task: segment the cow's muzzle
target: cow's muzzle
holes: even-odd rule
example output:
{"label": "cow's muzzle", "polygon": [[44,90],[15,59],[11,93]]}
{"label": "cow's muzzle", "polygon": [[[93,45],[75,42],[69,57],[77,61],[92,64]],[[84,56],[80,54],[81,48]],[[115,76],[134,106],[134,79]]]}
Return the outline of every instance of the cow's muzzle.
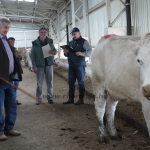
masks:
{"label": "cow's muzzle", "polygon": [[142,89],[144,97],[146,97],[149,101],[150,99],[150,83],[149,85],[143,86]]}

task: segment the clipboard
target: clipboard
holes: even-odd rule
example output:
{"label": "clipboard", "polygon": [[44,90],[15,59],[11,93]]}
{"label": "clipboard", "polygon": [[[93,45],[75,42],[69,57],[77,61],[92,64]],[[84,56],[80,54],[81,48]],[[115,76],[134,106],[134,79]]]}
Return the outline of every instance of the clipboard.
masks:
{"label": "clipboard", "polygon": [[63,48],[61,49],[68,49],[70,51],[75,52],[75,50],[71,47],[68,45],[63,45],[59,47]]}

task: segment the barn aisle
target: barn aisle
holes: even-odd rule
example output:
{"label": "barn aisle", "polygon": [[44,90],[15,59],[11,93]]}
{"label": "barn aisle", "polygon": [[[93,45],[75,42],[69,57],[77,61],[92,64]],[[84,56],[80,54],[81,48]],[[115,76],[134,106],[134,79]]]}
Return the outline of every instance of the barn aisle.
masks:
{"label": "barn aisle", "polygon": [[[149,146],[145,141],[146,139],[144,136],[135,131],[137,130],[132,128],[125,123],[120,120],[116,120],[117,129],[123,136],[123,140],[119,141],[110,141],[110,144],[99,144],[97,141],[97,119],[95,113],[93,102],[87,97],[84,105],[77,106],[73,105],[63,105],[62,102],[66,100],[67,96],[68,85],[66,81],[54,74],[54,100],[55,104],[52,105],[47,103],[46,96],[46,86],[44,81],[43,88],[43,104],[39,105],[35,105],[35,100],[29,97],[23,93],[19,91],[18,97],[18,101],[22,103],[22,105],[18,107],[18,116],[17,121],[15,127],[16,130],[20,131],[22,135],[19,137],[8,137],[8,140],[4,142],[0,142],[0,150],[88,150],[123,150],[127,149],[134,150],[141,150]],[[21,82],[20,87],[29,93],[35,96],[36,84],[36,77],[34,73],[29,71],[27,67],[24,67],[23,81]],[[54,107],[56,111],[52,111]]]}

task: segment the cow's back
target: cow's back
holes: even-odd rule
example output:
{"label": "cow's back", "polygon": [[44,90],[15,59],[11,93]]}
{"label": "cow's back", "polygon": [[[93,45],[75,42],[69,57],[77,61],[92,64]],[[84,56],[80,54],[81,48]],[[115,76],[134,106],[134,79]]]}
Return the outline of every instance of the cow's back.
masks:
{"label": "cow's back", "polygon": [[127,37],[113,36],[98,44],[95,49],[92,55],[92,74],[94,74],[97,80],[97,81],[101,81],[100,84],[104,84],[105,87],[112,97],[116,98],[117,99],[136,99],[139,97],[140,91],[139,93],[140,87],[140,71],[136,61],[136,51],[138,43],[140,39],[140,37]]}

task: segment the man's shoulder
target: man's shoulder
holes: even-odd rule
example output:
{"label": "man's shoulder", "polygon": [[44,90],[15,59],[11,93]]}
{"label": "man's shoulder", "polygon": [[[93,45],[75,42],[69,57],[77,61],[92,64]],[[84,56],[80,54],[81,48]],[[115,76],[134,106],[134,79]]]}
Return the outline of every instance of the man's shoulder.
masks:
{"label": "man's shoulder", "polygon": [[53,39],[49,38],[51,37],[46,37],[47,42],[49,43],[53,43]]}
{"label": "man's shoulder", "polygon": [[38,44],[38,38],[33,41],[32,42],[33,46],[34,44]]}
{"label": "man's shoulder", "polygon": [[88,41],[86,39],[82,38],[80,39],[85,42],[86,41]]}

